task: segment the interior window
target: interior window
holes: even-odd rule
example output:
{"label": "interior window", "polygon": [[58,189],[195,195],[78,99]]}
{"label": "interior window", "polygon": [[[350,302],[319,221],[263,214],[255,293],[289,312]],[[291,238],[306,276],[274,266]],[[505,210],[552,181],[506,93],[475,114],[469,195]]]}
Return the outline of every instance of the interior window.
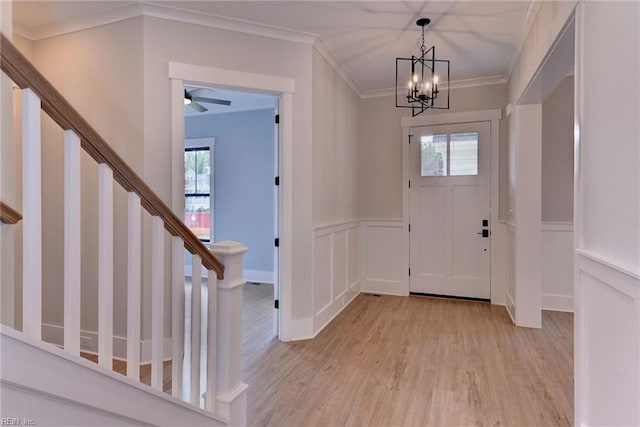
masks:
{"label": "interior window", "polygon": [[210,226],[211,222],[210,202],[211,192],[211,159],[209,147],[201,147],[199,148],[186,148],[184,153],[185,169],[185,215],[184,222],[199,239],[204,242],[210,242],[211,236],[211,230]]}

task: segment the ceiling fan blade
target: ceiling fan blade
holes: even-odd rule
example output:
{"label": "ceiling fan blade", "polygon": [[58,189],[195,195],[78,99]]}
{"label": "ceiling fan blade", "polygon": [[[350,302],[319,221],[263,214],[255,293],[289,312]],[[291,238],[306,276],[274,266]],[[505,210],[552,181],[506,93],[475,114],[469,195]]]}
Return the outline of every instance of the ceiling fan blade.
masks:
{"label": "ceiling fan blade", "polygon": [[203,102],[211,104],[216,104],[228,106],[231,105],[231,101],[212,98],[193,96],[191,100],[196,101]]}
{"label": "ceiling fan blade", "polygon": [[195,99],[192,99],[192,102],[189,104],[188,105],[198,112],[204,112],[209,110],[197,102],[196,101]]}
{"label": "ceiling fan blade", "polygon": [[189,91],[190,95],[195,96],[205,96],[208,94],[210,95],[212,92],[212,90],[208,88],[199,88],[197,87]]}

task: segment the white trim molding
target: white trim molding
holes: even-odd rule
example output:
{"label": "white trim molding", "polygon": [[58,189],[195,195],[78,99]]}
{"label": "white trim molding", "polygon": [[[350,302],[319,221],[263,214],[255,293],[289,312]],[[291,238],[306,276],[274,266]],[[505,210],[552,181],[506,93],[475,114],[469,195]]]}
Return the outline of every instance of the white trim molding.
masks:
{"label": "white trim molding", "polygon": [[490,109],[488,110],[482,110],[465,112],[451,113],[444,113],[430,116],[428,115],[422,115],[414,117],[405,117],[401,118],[401,124],[402,128],[453,124],[475,122],[498,120],[502,118],[502,109]]}
{"label": "white trim molding", "polygon": [[243,269],[243,276],[246,282],[263,283],[275,284],[274,275],[274,271],[259,270]]}
{"label": "white trim molding", "polygon": [[148,16],[178,22],[203,26],[288,41],[312,45],[317,34],[305,32],[228,17],[202,12],[189,10],[179,7],[147,2],[143,0],[109,7],[90,15],[76,16],[28,29],[23,27],[16,28],[16,34],[34,41],[63,35],[142,16]]}
{"label": "white trim molding", "polygon": [[356,220],[324,226],[315,227],[313,233],[313,293],[312,297],[313,305],[313,334],[316,335],[340,313],[360,293],[361,285],[360,265],[361,261],[361,238],[360,221]]}
{"label": "white trim molding", "polygon": [[[576,248],[575,255],[576,264],[575,297],[575,354],[585,356],[575,358],[576,417],[585,426],[586,420],[595,419],[594,424],[635,425],[638,419],[637,405],[640,388],[638,361],[640,356],[640,271],[594,252]],[[610,393],[618,389],[621,393]]]}
{"label": "white trim molding", "polygon": [[93,362],[71,354],[48,343],[33,339],[13,329],[1,325],[0,344],[2,348],[3,373],[0,382],[4,409],[10,407],[14,414],[3,413],[3,417],[16,416],[26,414],[38,424],[49,425],[68,425],[71,420],[79,420],[82,425],[199,425],[226,426],[223,420],[209,412],[189,404],[110,369],[105,369]]}
{"label": "white trim molding", "polygon": [[[42,323],[42,340],[61,348],[63,344],[64,327],[59,325]],[[80,330],[80,336],[84,339],[89,340],[80,342],[90,342],[89,346],[81,345],[81,352],[98,355],[98,332],[86,330]],[[113,335],[113,359],[127,361],[127,337]],[[151,339],[140,341],[140,364],[151,364]],[[172,341],[170,337],[164,337],[163,348],[163,361],[171,360],[172,348]]]}
{"label": "white trim molding", "polygon": [[574,239],[572,222],[541,222],[542,242],[542,253],[541,260],[542,264],[541,305],[543,310],[574,312]]}
{"label": "white trim molding", "polygon": [[314,49],[329,63],[336,72],[359,97],[363,98],[363,92],[357,83],[351,76],[348,70],[327,44],[321,36],[318,36],[313,44]]}
{"label": "white trim molding", "polygon": [[[279,96],[279,111],[280,177],[293,177],[293,95],[295,91],[295,79],[283,77],[243,72],[233,70],[170,62],[169,67],[169,76],[172,88],[171,108],[172,122],[172,176],[184,176],[184,163],[182,151],[184,135],[184,119],[183,86],[185,82],[193,82],[266,92]],[[292,298],[293,288],[292,280],[293,276],[293,179],[283,179],[280,184],[279,211],[280,266],[279,275],[279,297],[281,304],[279,315],[279,338],[285,342],[298,337],[294,333]],[[183,209],[180,182],[172,182],[172,208],[179,213]]]}
{"label": "white trim molding", "polygon": [[[499,133],[500,129],[499,122],[502,117],[502,109],[490,109],[465,112],[436,114],[432,116],[424,115],[413,117],[403,117],[401,121],[403,142],[402,147],[402,183],[408,183],[409,177],[409,137],[412,127],[428,126],[480,122],[490,122],[490,156],[491,160],[490,173],[490,194],[491,255],[491,303],[501,305],[506,304],[506,287],[507,275],[505,269],[507,257],[507,235],[505,225],[498,222],[499,149],[500,137]],[[400,231],[402,235],[402,245],[400,253],[402,254],[402,290],[408,295],[410,291],[409,270],[409,248],[410,244],[408,228],[409,224],[409,185],[402,185],[403,218],[400,224]]]}
{"label": "white trim molding", "polygon": [[362,288],[363,292],[378,294],[409,296],[408,268],[404,268],[409,261],[403,250],[403,221],[399,219],[380,220],[372,219],[365,219],[361,221],[362,239]]}

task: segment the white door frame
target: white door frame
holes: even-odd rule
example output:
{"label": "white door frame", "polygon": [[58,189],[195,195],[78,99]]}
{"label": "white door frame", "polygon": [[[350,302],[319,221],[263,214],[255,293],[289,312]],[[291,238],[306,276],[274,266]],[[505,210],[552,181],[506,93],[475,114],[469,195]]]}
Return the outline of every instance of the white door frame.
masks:
{"label": "white door frame", "polygon": [[504,259],[506,253],[505,244],[506,225],[498,221],[499,145],[499,125],[502,114],[501,109],[493,109],[467,112],[451,113],[445,113],[412,117],[405,117],[401,118],[402,134],[402,179],[403,185],[402,202],[403,222],[402,255],[403,263],[406,267],[403,273],[402,288],[407,296],[410,292],[409,269],[410,260],[409,253],[410,241],[408,232],[410,205],[408,180],[409,181],[410,154],[409,143],[410,128],[414,127],[443,125],[476,122],[490,122],[490,137],[491,141],[490,156],[490,171],[491,261],[491,304],[505,305],[505,276]]}
{"label": "white door frame", "polygon": [[[172,149],[172,177],[184,176],[183,148],[184,132],[184,83],[212,85],[228,88],[267,93],[279,96],[280,131],[279,136],[280,148],[279,152],[280,178],[279,223],[280,242],[279,253],[280,258],[279,279],[279,296],[281,302],[279,315],[279,338],[284,341],[291,340],[292,311],[292,276],[293,264],[292,239],[293,229],[292,225],[293,205],[292,179],[286,179],[292,176],[293,166],[293,95],[295,91],[295,79],[269,75],[250,73],[241,71],[170,62],[168,76],[171,81]],[[182,212],[184,208],[184,198],[179,180],[172,179],[172,209],[176,212]]]}

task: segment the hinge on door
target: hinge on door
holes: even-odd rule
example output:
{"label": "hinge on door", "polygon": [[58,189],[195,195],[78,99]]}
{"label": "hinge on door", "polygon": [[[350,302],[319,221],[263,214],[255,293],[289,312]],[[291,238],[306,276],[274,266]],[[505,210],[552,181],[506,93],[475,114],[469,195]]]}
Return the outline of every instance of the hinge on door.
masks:
{"label": "hinge on door", "polygon": [[277,299],[275,300],[274,301],[274,307],[275,309],[279,309],[279,300]]}
{"label": "hinge on door", "polygon": [[408,143],[411,144],[411,140],[413,136],[414,135],[409,134],[408,137]]}
{"label": "hinge on door", "polygon": [[408,232],[411,232],[411,226],[412,225],[408,224]]}
{"label": "hinge on door", "polygon": [[278,114],[276,115],[275,116],[275,124],[279,124],[279,114]]}
{"label": "hinge on door", "polygon": [[408,271],[409,277],[411,274],[411,270],[409,267]]}
{"label": "hinge on door", "polygon": [[411,188],[411,182],[409,179],[408,184],[408,188]]}
{"label": "hinge on door", "polygon": [[275,185],[278,186],[279,186],[280,180],[279,176],[276,176],[275,179]]}
{"label": "hinge on door", "polygon": [[279,238],[275,238],[274,243],[275,247],[279,247]]}

